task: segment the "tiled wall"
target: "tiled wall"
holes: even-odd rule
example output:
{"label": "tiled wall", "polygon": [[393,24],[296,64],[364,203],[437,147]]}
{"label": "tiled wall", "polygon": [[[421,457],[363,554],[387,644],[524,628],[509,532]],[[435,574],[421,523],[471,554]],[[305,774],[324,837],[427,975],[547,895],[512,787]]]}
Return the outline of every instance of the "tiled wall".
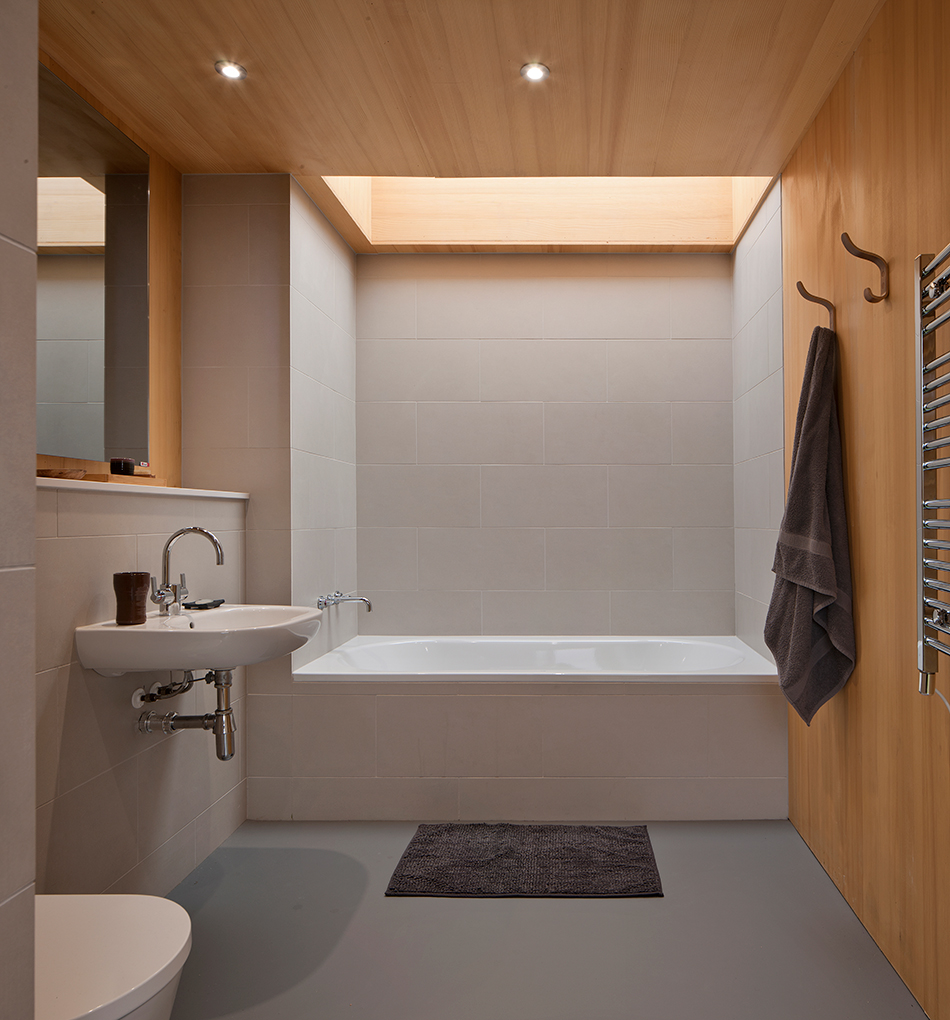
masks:
{"label": "tiled wall", "polygon": [[781,187],[777,182],[738,245],[734,257],[734,406],[736,635],[768,658],[772,658],[763,641],[764,622],[774,580],[771,570],[778,530],[784,508],[784,423],[781,216]]}
{"label": "tiled wall", "polygon": [[262,742],[255,775],[249,778],[249,817],[271,819],[563,820],[782,818],[787,816],[786,716],[784,702],[774,684],[587,684],[583,690],[571,684],[419,684],[392,678],[376,683],[298,682],[295,697],[251,699],[262,703],[256,723],[256,739]]}
{"label": "tiled wall", "polygon": [[33,624],[34,553],[36,285],[37,5],[33,0],[4,5],[0,49],[0,122],[3,126],[3,143],[0,147],[0,425],[0,647],[4,659],[0,675],[0,696],[4,712],[4,734],[0,744],[0,1016],[15,1018],[33,1016],[33,906],[35,863],[34,810],[34,709],[31,680],[34,671]]}
{"label": "tiled wall", "polygon": [[[320,595],[340,590],[349,593],[356,589],[355,314],[355,256],[298,184],[292,180],[290,231],[290,366],[291,523],[292,603],[313,606]],[[300,654],[305,661],[357,634],[357,606],[343,605],[326,610],[317,637]]]}
{"label": "tiled wall", "polygon": [[[214,531],[225,550],[225,563],[218,568],[210,543],[198,535],[183,536],[172,549],[171,574],[186,572],[191,595],[243,601],[245,500],[125,492],[85,492],[77,482],[71,489],[37,488],[36,647],[37,744],[36,749],[36,812],[38,891],[48,893],[137,892],[162,895],[183,878],[245,818],[244,671],[236,671],[233,703],[238,722],[237,753],[229,763],[216,760],[212,735],[203,731],[184,731],[170,736],[140,734],[136,725],[141,712],[130,704],[133,690],[169,680],[167,672],[129,674],[109,679],[79,665],[74,642],[74,627],[114,617],[113,572],[142,569],[160,577],[163,542],[178,528],[199,525]],[[215,710],[214,690],[203,684],[187,694],[157,704],[155,711],[191,714]]]}
{"label": "tiled wall", "polygon": [[37,258],[37,451],[42,453],[96,460],[104,460],[104,255],[63,256],[42,255]]}
{"label": "tiled wall", "polygon": [[373,600],[374,612],[360,620],[361,633],[655,633],[732,634],[734,629],[732,410],[732,285],[728,256],[452,256],[361,256],[357,264],[357,435],[358,575],[360,591]]}

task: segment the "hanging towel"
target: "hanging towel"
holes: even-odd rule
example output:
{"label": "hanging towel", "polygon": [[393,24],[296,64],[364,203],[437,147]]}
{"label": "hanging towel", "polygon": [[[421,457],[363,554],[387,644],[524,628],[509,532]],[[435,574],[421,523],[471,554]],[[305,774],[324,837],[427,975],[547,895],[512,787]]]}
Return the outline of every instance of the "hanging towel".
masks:
{"label": "hanging towel", "polygon": [[776,576],[765,627],[765,641],[775,658],[783,694],[808,725],[818,709],[844,686],[855,665],[855,645],[852,608],[852,589],[844,492],[841,442],[835,394],[837,343],[834,331],[816,326],[811,338],[797,417],[787,501],[772,568]]}

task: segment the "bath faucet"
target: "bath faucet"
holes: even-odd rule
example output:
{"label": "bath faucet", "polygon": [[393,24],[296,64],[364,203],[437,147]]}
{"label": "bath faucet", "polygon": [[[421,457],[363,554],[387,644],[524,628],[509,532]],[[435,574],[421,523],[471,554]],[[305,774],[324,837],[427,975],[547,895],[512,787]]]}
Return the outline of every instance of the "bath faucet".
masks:
{"label": "bath faucet", "polygon": [[200,527],[187,527],[177,531],[166,541],[162,555],[162,576],[161,587],[157,586],[155,577],[151,577],[151,601],[159,605],[159,616],[168,616],[171,608],[172,615],[178,613],[184,598],[188,595],[185,574],[180,573],[180,584],[173,584],[169,582],[171,546],[183,535],[191,533],[204,535],[214,546],[217,566],[224,563],[224,550],[217,538],[209,531]]}
{"label": "bath faucet", "polygon": [[354,595],[345,595],[340,591],[317,598],[316,607],[322,609],[345,602],[360,602],[365,603],[368,612],[372,612],[372,604],[368,598]]}

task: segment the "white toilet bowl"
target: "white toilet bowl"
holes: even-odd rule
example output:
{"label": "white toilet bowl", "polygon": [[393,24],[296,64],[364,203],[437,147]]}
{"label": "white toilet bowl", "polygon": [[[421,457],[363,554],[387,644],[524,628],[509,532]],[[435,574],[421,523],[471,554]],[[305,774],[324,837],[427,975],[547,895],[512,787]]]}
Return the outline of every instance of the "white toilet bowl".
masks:
{"label": "white toilet bowl", "polygon": [[160,897],[136,895],[37,895],[35,910],[35,1020],[169,1020],[181,972],[191,947],[191,921],[187,912],[178,904]]}

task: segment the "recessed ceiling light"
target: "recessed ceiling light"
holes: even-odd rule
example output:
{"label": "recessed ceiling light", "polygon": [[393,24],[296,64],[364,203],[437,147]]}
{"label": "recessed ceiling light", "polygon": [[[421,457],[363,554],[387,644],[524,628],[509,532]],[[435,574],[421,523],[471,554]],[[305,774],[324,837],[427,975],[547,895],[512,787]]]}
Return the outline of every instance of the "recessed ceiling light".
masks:
{"label": "recessed ceiling light", "polygon": [[535,62],[531,62],[522,66],[520,70],[521,75],[526,79],[530,81],[540,81],[545,79],[549,76],[550,72],[549,68],[543,64]]}
{"label": "recessed ceiling light", "polygon": [[247,78],[247,71],[243,66],[234,62],[221,60],[215,63],[215,68],[218,73],[227,78],[235,80]]}

